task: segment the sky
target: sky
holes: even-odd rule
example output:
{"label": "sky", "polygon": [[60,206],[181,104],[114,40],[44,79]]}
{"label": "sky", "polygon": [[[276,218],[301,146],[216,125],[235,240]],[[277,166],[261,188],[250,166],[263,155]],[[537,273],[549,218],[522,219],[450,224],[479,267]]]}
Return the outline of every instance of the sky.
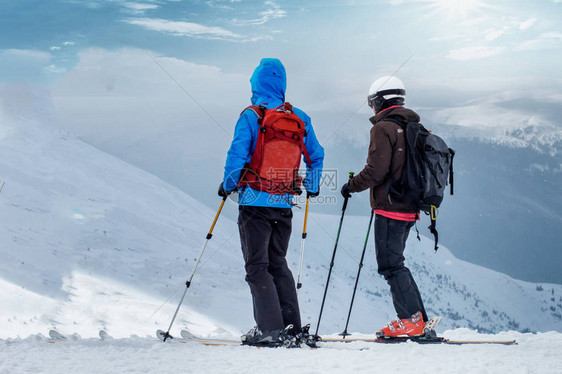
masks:
{"label": "sky", "polygon": [[[548,98],[549,102],[561,103],[562,27],[558,24],[562,13],[562,1],[412,0],[345,1],[147,0],[132,1],[118,0],[2,0],[0,4],[0,84],[25,83],[50,87],[54,96],[75,97],[109,97],[113,90],[129,97],[155,96],[172,98],[180,95],[182,100],[196,105],[201,113],[228,137],[232,132],[232,117],[219,119],[222,108],[238,111],[249,99],[249,76],[262,57],[278,57],[286,64],[289,79],[287,97],[308,111],[321,112],[331,121],[319,129],[322,142],[330,141],[358,112],[369,113],[364,100],[370,83],[380,76],[394,73],[405,81],[410,101],[418,107],[464,107],[472,100],[488,100],[498,96]],[[68,123],[65,110],[61,110],[61,120]],[[456,119],[456,111],[444,115]]]}
{"label": "sky", "polygon": [[245,73],[252,70],[263,55],[276,55],[293,68],[290,72],[298,79],[297,71],[312,69],[333,74],[325,80],[351,75],[355,72],[368,73],[367,82],[381,70],[398,67],[414,52],[416,57],[407,65],[427,72],[427,76],[434,79],[432,72],[437,70],[442,79],[453,77],[468,79],[485,65],[488,76],[505,80],[511,75],[533,70],[537,77],[550,81],[553,77],[562,42],[562,30],[558,22],[562,13],[562,0],[521,1],[447,0],[331,1],[261,1],[227,0],[190,1],[182,0],[142,0],[136,1],[114,0],[53,0],[49,1],[25,0],[2,0],[1,5],[0,45],[3,63],[1,81],[24,81],[34,83],[52,83],[74,69],[79,62],[80,54],[92,48],[118,50],[125,47],[151,51],[155,54],[179,59],[201,65],[214,65],[226,73]]}

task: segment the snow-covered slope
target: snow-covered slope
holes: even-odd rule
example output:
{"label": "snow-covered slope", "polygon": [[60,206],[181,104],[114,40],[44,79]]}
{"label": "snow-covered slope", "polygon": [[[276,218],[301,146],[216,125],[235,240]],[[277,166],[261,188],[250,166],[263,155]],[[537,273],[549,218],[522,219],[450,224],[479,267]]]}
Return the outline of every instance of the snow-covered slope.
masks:
{"label": "snow-covered slope", "polygon": [[[1,309],[2,337],[32,334],[51,326],[66,330],[73,329],[88,337],[102,327],[112,328],[117,336],[136,334],[152,334],[155,327],[166,324],[174,311],[170,304],[154,316],[150,317],[167,297],[183,285],[210,223],[213,212],[190,197],[150,175],[98,151],[57,128],[48,93],[21,88],[18,95],[2,95],[2,127],[0,177],[6,182],[0,197],[0,215],[2,224],[0,230],[0,275],[3,287]],[[247,303],[228,301],[247,298],[243,277],[238,277],[242,264],[232,233],[233,223],[219,222],[212,242],[227,245],[220,251],[219,262],[211,261],[203,266],[187,301],[201,312],[221,315],[227,307],[233,315],[225,325],[250,325]],[[186,324],[191,315],[187,307],[177,324]],[[220,289],[222,297],[208,297],[209,290]],[[233,282],[224,282],[224,274],[232,274]]]}
{"label": "snow-covered slope", "polygon": [[[187,278],[215,213],[196,200],[151,175],[97,150],[58,128],[48,92],[9,88],[10,96],[2,92],[0,132],[0,176],[6,183],[0,197],[0,338],[26,337],[55,328],[64,333],[92,337],[105,328],[115,337],[153,335],[157,328],[167,328]],[[485,332],[509,330],[530,331],[562,331],[562,287],[558,285],[534,284],[518,281],[499,273],[458,260],[444,246],[434,255],[432,241],[424,238],[418,243],[413,232],[408,245],[408,266],[412,269],[424,296],[429,313],[443,315],[441,329],[465,327]],[[222,216],[175,324],[175,331],[185,327],[200,335],[233,337],[253,326],[249,292],[245,283],[236,223]],[[343,331],[368,219],[349,215],[345,220],[320,331],[324,335]],[[339,219],[337,215],[314,214],[313,206],[308,228],[302,289],[299,295],[304,322],[316,323]],[[371,238],[348,331],[370,333],[395,317],[386,283],[376,272],[373,243]],[[295,213],[295,235],[291,243],[289,263],[296,273],[302,213]]]}

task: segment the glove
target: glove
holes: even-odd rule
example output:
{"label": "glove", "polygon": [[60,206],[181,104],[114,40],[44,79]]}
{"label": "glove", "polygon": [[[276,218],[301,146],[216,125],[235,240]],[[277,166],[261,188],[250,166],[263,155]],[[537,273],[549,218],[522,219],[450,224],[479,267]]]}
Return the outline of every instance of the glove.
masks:
{"label": "glove", "polygon": [[223,186],[223,182],[221,182],[218,189],[218,196],[223,197],[221,198],[225,198],[233,191],[226,191]]}
{"label": "glove", "polygon": [[351,192],[349,188],[348,183],[346,183],[342,186],[341,191],[341,195],[345,198],[351,198]]}
{"label": "glove", "polygon": [[312,198],[310,197],[315,197],[319,196],[319,189],[317,192],[313,192],[307,191],[307,199]]}

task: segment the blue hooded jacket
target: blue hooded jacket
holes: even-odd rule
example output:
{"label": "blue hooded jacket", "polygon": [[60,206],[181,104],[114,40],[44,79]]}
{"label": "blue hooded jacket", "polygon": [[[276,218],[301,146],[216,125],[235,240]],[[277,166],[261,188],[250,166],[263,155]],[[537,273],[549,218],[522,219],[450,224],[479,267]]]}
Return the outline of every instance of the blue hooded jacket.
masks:
{"label": "blue hooded jacket", "polygon": [[[234,138],[227,154],[223,182],[224,190],[229,191],[236,189],[243,168],[250,161],[255,148],[259,129],[258,118],[257,114],[250,110],[245,110],[238,119],[235,129]],[[251,105],[263,105],[268,108],[275,108],[285,102],[286,80],[286,74],[284,66],[278,59],[270,58],[264,58],[254,72],[250,80],[252,90]],[[314,193],[318,191],[322,173],[324,150],[317,140],[312,126],[310,117],[304,112],[293,106],[294,113],[302,119],[305,124],[307,135],[303,140],[311,160],[311,165],[306,165],[307,171],[304,183],[306,190]],[[258,191],[248,186],[242,189],[239,194],[239,204],[244,205],[285,208],[291,207],[292,195],[272,195],[266,192]]]}

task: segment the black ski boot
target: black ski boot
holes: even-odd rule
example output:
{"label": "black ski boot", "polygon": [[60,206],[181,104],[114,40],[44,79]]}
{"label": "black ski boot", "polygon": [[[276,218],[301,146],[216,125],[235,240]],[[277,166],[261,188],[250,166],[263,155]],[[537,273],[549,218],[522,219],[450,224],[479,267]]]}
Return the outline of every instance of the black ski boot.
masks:
{"label": "black ski boot", "polygon": [[264,332],[260,330],[257,326],[253,328],[247,333],[241,336],[241,341],[243,345],[247,345],[263,347],[285,347],[290,348],[295,347],[299,347],[296,337],[291,332],[293,325],[288,325],[284,330],[275,330]]}
{"label": "black ski boot", "polygon": [[306,324],[308,325],[303,326],[301,332],[296,335],[297,340],[300,344],[304,344],[312,348],[318,348],[317,343],[317,342],[322,339],[317,335],[313,334],[310,334],[310,324]]}

